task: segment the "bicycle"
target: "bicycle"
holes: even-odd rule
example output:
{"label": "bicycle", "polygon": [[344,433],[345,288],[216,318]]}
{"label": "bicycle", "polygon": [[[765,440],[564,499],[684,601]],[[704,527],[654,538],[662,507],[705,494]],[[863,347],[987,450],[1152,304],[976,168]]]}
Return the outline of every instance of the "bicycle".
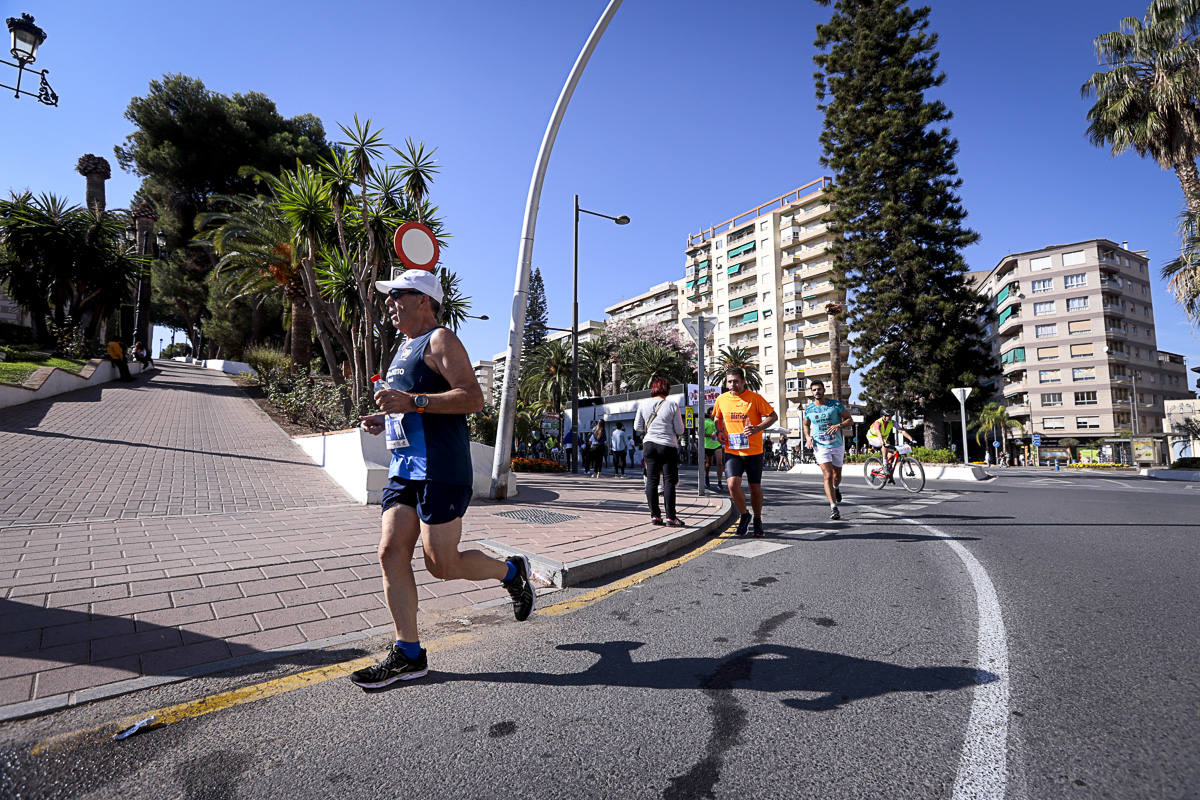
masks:
{"label": "bicycle", "polygon": [[882,488],[893,476],[899,466],[899,480],[906,490],[913,493],[921,491],[925,485],[925,475],[921,463],[910,455],[912,448],[907,445],[899,445],[891,448],[886,465],[881,457],[872,455],[864,461],[864,478],[869,486],[876,489]]}

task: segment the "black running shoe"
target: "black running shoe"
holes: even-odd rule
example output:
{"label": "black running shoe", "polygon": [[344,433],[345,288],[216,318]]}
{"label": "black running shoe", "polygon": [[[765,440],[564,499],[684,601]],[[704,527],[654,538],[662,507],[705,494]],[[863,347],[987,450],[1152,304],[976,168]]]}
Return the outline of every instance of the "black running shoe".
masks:
{"label": "black running shoe", "polygon": [[753,531],[755,537],[763,537],[764,533],[762,521],[760,517],[754,517],[753,522]]}
{"label": "black running shoe", "polygon": [[512,598],[514,616],[517,621],[525,621],[530,615],[534,609],[536,597],[534,590],[529,580],[531,571],[528,559],[525,555],[509,556],[505,561],[516,565],[516,572],[513,578],[503,584]]}
{"label": "black running shoe", "polygon": [[836,506],[832,508],[830,516],[830,520],[840,520],[841,518],[840,511]]}
{"label": "black running shoe", "polygon": [[393,643],[387,656],[379,664],[359,670],[351,674],[350,679],[354,684],[367,689],[378,689],[399,681],[405,681],[423,677],[428,674],[426,649],[422,649],[416,659],[407,658],[397,644]]}
{"label": "black running shoe", "polygon": [[840,491],[840,487],[835,486],[834,489],[835,499],[838,503],[842,502],[842,494]]}
{"label": "black running shoe", "polygon": [[735,535],[739,537],[746,537],[751,519],[751,514],[747,513],[741,515],[736,531]]}

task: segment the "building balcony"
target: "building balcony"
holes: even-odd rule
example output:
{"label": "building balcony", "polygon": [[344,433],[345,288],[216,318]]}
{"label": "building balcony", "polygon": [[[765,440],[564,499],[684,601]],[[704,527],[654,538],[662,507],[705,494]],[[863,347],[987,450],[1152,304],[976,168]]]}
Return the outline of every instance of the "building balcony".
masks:
{"label": "building balcony", "polygon": [[739,285],[748,280],[753,280],[757,278],[756,271],[752,269],[748,270],[743,270],[734,275],[728,276],[728,284],[732,292],[734,287]]}

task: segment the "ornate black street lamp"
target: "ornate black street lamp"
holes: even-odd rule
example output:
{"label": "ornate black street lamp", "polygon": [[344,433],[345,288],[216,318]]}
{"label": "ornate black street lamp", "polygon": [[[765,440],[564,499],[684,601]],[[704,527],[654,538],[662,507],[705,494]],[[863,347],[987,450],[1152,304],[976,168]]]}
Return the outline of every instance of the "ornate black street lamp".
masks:
{"label": "ornate black street lamp", "polygon": [[0,63],[17,68],[18,74],[15,87],[0,83],[0,88],[10,89],[14,91],[14,98],[19,98],[21,94],[33,97],[41,103],[52,106],[58,106],[58,97],[46,79],[48,70],[30,71],[40,76],[40,85],[37,93],[21,90],[21,80],[27,64],[35,62],[38,48],[46,39],[46,32],[35,24],[32,15],[23,12],[20,18],[9,17],[6,21],[11,40],[10,53],[17,60],[17,64],[0,59]]}

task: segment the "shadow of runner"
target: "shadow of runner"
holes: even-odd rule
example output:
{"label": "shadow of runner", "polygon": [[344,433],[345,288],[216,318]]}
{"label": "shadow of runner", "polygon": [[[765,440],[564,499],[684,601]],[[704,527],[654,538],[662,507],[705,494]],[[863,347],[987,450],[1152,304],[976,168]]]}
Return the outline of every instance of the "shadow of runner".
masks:
{"label": "shadow of runner", "polygon": [[741,689],[773,693],[809,692],[819,696],[811,698],[787,698],[780,701],[788,707],[808,711],[831,711],[854,701],[897,692],[928,692],[960,689],[996,681],[997,675],[973,668],[954,666],[909,667],[829,652],[769,643],[756,644],[720,657],[681,657],[638,662],[632,659],[632,652],[645,644],[636,640],[558,645],[557,650],[595,653],[599,660],[580,672],[561,674],[524,671],[467,673],[431,672],[429,677],[436,681],[470,681],[555,686],[603,686],[676,690],[680,689],[715,690]]}

